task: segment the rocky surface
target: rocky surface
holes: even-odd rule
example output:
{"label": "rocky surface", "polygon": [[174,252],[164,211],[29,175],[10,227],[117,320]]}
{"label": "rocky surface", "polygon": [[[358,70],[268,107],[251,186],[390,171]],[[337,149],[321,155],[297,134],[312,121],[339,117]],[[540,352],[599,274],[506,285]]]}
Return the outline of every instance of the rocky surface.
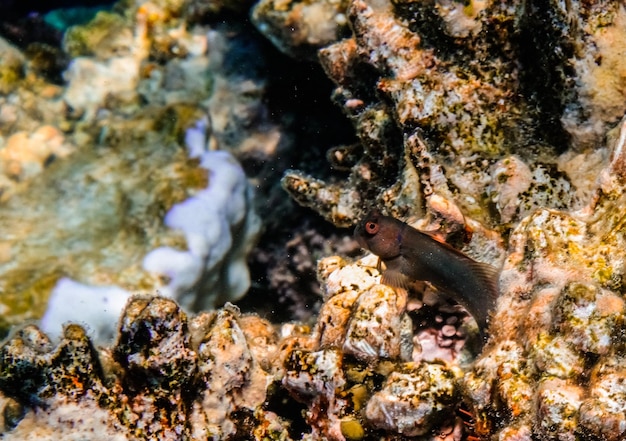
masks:
{"label": "rocky surface", "polygon": [[[0,367],[5,415],[3,438],[8,439],[77,439],[95,434],[96,439],[189,439],[224,438],[237,432],[237,423],[252,417],[253,413],[265,400],[267,387],[274,377],[259,366],[271,366],[267,359],[276,345],[277,336],[269,324],[255,317],[242,317],[233,306],[216,313],[200,315],[190,322],[178,306],[170,299],[151,298],[135,298],[129,302],[122,317],[116,343],[109,349],[97,351],[80,326],[70,325],[65,328],[63,337],[58,345],[54,345],[36,327],[30,326],[15,333],[2,348]],[[286,426],[273,415],[258,415],[264,422],[273,420],[267,431],[286,432]],[[7,419],[8,409],[12,409],[13,418]]]}
{"label": "rocky surface", "polygon": [[[283,185],[299,203],[312,207],[338,225],[350,225],[363,214],[363,206],[384,206],[398,215],[422,214],[426,199],[434,193],[454,201],[468,217],[477,219],[489,226],[507,229],[537,208],[577,209],[590,194],[585,192],[594,173],[573,175],[574,169],[566,164],[576,152],[586,156],[601,148],[603,135],[624,113],[592,90],[609,80],[612,88],[623,80],[618,68],[605,77],[605,68],[594,69],[584,62],[620,45],[604,45],[605,40],[619,41],[623,8],[574,2],[563,11],[557,3],[539,7],[524,2],[471,4],[464,9],[456,2],[352,2],[347,9],[355,35],[320,50],[321,63],[337,86],[333,97],[354,123],[363,153],[350,154],[344,149],[334,150],[331,159],[352,171],[347,181],[327,182],[296,171],[286,173]],[[556,58],[549,63],[536,63],[536,56]],[[526,44],[526,37],[533,34],[534,46]],[[602,121],[590,122],[602,112]],[[549,78],[547,84],[535,78]],[[575,46],[576,56],[568,57]],[[544,73],[541,66],[552,66]],[[622,91],[611,96],[623,97]],[[590,14],[596,18],[585,21]]]}
{"label": "rocky surface", "polygon": [[[491,339],[460,384],[474,421],[475,436],[503,439],[617,439],[623,436],[622,392],[619,383],[623,318],[622,173],[624,130],[620,120],[624,113],[623,64],[612,61],[623,37],[624,8],[616,3],[498,2],[394,2],[353,0],[347,8],[354,35],[320,50],[320,61],[337,86],[333,97],[354,123],[360,145],[330,149],[330,163],[351,171],[347,180],[326,180],[297,171],[287,171],[282,185],[298,201],[338,225],[349,226],[371,207],[383,207],[391,215],[415,221],[428,231],[437,229],[454,242],[453,231],[473,230],[474,235],[456,243],[472,256],[499,266],[504,258],[500,284],[501,297],[489,330]],[[340,327],[334,317],[344,317],[338,311],[326,320]],[[322,308],[321,317],[335,302],[331,299]],[[350,311],[354,319],[361,314],[358,306]]]}
{"label": "rocky surface", "polygon": [[114,323],[131,292],[160,292],[176,299],[189,310],[210,308],[242,296],[250,286],[246,260],[261,227],[252,209],[253,192],[240,165],[227,150],[246,150],[245,143],[270,150],[278,139],[278,129],[267,120],[267,112],[261,101],[265,81],[253,72],[246,77],[224,62],[225,55],[245,51],[240,43],[246,33],[240,25],[218,28],[198,27],[190,32],[180,29],[182,4],[150,4],[132,7],[124,15],[118,11],[100,12],[91,23],[65,33],[64,49],[72,61],[64,72],[65,85],[51,84],[26,55],[3,41],[8,57],[2,57],[2,93],[0,100],[0,217],[6,234],[0,238],[0,300],[3,312],[0,329],[5,335],[11,325],[45,315],[42,327],[56,336],[65,320],[86,323],[98,338],[108,339],[114,334]]}
{"label": "rocky surface", "polygon": [[[5,439],[80,437],[92,430],[114,439],[380,439],[617,440],[625,438],[624,344],[624,209],[626,130],[622,51],[626,11],[618,2],[489,2],[353,0],[349,1],[261,1],[254,6],[253,22],[268,39],[297,63],[318,53],[321,66],[336,85],[332,97],[353,124],[356,141],[326,147],[329,172],[313,161],[306,170],[286,170],[281,184],[294,199],[339,227],[349,227],[373,206],[402,219],[480,260],[501,268],[500,295],[483,347],[475,321],[464,310],[424,282],[397,290],[380,283],[380,267],[374,255],[352,258],[326,255],[351,248],[345,243],[325,246],[309,225],[281,229],[294,237],[284,248],[292,255],[270,272],[271,287],[305,308],[309,306],[314,258],[318,257],[319,308],[293,314],[309,323],[287,322],[272,324],[256,315],[242,314],[232,305],[188,317],[173,300],[149,296],[133,297],[124,310],[113,346],[96,349],[82,326],[68,324],[59,343],[54,343],[34,325],[17,328],[0,349],[0,385]],[[126,14],[104,13],[86,27],[67,34],[64,46],[74,59],[66,73],[67,86],[51,85],[30,72],[27,60],[18,50],[0,61],[3,205],[19,200],[23,190],[51,178],[48,169],[99,153],[84,149],[97,138],[118,147],[121,133],[137,133],[137,120],[150,127],[140,139],[180,142],[186,133],[190,145],[228,148],[255,166],[254,158],[279,158],[290,144],[270,119],[264,101],[263,61],[254,61],[247,78],[236,67],[246,57],[229,49],[232,35],[217,28],[176,26],[184,22],[201,23],[213,14],[240,14],[249,4],[191,3],[186,17],[178,3],[149,2]],[[50,293],[43,281],[19,293]],[[101,79],[124,74],[106,94]],[[278,262],[277,254],[257,252],[257,262]],[[203,115],[207,130],[186,130]],[[198,190],[191,184],[172,205]],[[278,221],[288,218],[277,203]],[[92,94],[90,79],[101,81]]]}
{"label": "rocky surface", "polygon": [[521,436],[527,440],[533,434],[539,439],[552,439],[556,436],[572,439],[582,436],[590,436],[596,439],[618,439],[623,436],[625,420],[621,411],[614,412],[624,396],[620,386],[619,360],[623,358],[621,340],[624,331],[625,305],[622,293],[624,247],[620,216],[624,189],[623,150],[626,128],[623,121],[617,129],[617,138],[611,145],[611,161],[601,173],[596,196],[585,209],[574,213],[538,210],[521,222],[511,235],[509,252],[501,275],[501,296],[490,331],[494,337],[464,381],[464,386],[485,433],[499,432],[503,437]]}

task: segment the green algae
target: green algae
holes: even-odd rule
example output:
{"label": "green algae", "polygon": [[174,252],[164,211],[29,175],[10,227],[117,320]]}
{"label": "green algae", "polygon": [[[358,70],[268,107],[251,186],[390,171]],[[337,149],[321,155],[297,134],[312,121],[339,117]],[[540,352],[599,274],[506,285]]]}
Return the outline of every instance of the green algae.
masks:
{"label": "green algae", "polygon": [[60,9],[56,9],[44,15],[44,22],[56,29],[60,31],[64,31],[73,26],[85,24],[92,20],[97,13],[101,11],[108,11],[111,7],[107,5],[97,5],[99,6],[85,7],[76,7]]}

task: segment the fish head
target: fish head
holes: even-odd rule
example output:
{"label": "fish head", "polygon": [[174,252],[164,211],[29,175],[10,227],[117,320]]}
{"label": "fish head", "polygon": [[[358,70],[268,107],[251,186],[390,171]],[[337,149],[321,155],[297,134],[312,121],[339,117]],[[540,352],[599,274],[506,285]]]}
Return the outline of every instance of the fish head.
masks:
{"label": "fish head", "polygon": [[357,225],[355,229],[354,236],[362,248],[367,249],[376,255],[380,257],[383,261],[395,258],[401,254],[401,236],[403,223],[391,217],[382,215],[379,210],[373,210],[366,215]]}

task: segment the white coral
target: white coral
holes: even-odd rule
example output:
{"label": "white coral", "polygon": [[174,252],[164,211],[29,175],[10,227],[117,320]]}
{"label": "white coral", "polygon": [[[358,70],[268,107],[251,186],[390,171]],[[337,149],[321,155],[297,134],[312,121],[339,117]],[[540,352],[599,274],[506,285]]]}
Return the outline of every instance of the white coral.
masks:
{"label": "white coral", "polygon": [[[149,272],[167,276],[167,282],[160,289],[160,294],[175,299],[189,310],[200,310],[214,307],[221,303],[239,298],[249,289],[250,281],[246,258],[260,230],[260,221],[251,208],[252,190],[240,165],[229,152],[221,151],[205,151],[206,137],[202,136],[206,129],[205,120],[189,130],[187,139],[190,156],[200,158],[200,166],[209,170],[209,182],[207,188],[179,204],[174,205],[166,215],[164,222],[168,227],[179,230],[185,235],[188,250],[179,250],[169,247],[159,247],[149,252],[143,259],[143,268]],[[70,321],[86,324],[92,329],[97,340],[107,339],[113,335],[114,327],[126,301],[132,294],[117,286],[99,287],[86,285],[64,278],[58,282],[50,297],[47,310],[41,321],[41,327],[47,333],[54,336],[59,335],[62,324]]]}

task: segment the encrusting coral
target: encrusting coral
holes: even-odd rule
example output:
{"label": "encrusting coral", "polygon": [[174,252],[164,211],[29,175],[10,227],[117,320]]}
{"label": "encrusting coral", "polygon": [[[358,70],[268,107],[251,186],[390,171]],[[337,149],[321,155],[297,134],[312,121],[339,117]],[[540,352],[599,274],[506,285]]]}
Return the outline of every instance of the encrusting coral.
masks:
{"label": "encrusting coral", "polygon": [[[559,163],[557,157],[570,145],[574,152],[587,144],[597,148],[605,132],[626,110],[622,104],[618,111],[614,100],[603,99],[597,88],[611,90],[622,81],[621,70],[592,69],[583,61],[606,54],[612,59],[618,45],[608,45],[608,38],[619,42],[623,9],[616,4],[603,6],[573,2],[568,10],[561,10],[557,3],[535,9],[525,2],[471,4],[464,10],[460,3],[381,2],[353,1],[347,9],[355,35],[320,50],[320,60],[328,75],[338,84],[333,98],[353,120],[364,154],[352,156],[339,150],[336,157],[354,159],[341,165],[352,169],[348,181],[327,183],[294,171],[286,173],[283,185],[299,203],[312,207],[339,226],[352,225],[362,214],[362,203],[386,206],[401,215],[418,214],[429,194],[435,193],[455,201],[466,215],[490,225],[508,228],[537,208],[580,208],[584,195],[571,188],[585,185],[578,181],[573,187],[567,166]],[[546,57],[560,55],[559,62],[536,63],[532,50]],[[531,47],[522,39],[530,34],[547,36]],[[549,78],[550,93],[544,93],[545,84],[537,85],[537,78]],[[591,114],[584,124],[571,123],[585,117]],[[567,56],[575,45],[576,57]],[[517,176],[511,183],[507,182],[511,173]],[[595,17],[583,26],[588,15]],[[565,36],[568,26],[576,28]],[[610,96],[624,96],[618,90]]]}
{"label": "encrusting coral", "polygon": [[624,36],[624,6],[617,3],[549,2],[538,6],[530,2],[395,2],[354,0],[346,9],[355,35],[320,50],[320,61],[337,86],[333,97],[353,120],[361,146],[330,150],[331,161],[351,170],[348,180],[326,182],[294,170],[286,173],[282,184],[297,202],[312,208],[337,225],[350,226],[371,206],[382,207],[398,217],[422,217],[422,228],[443,227],[445,238],[454,239],[450,230],[475,230],[470,240],[457,242],[471,255],[499,266],[504,258],[500,284],[501,297],[489,327],[490,342],[459,384],[474,419],[474,436],[514,439],[620,439],[624,436],[623,393],[620,383],[621,337],[624,325],[622,216],[624,123],[604,137],[624,114],[623,62],[614,62]]}
{"label": "encrusting coral", "polygon": [[[442,361],[419,360],[419,342],[414,346],[411,320],[404,311],[406,296],[376,282],[379,276],[367,261],[349,265],[333,257],[320,262],[320,274],[328,301],[314,333],[301,326],[283,325],[279,333],[272,324],[254,315],[243,315],[232,305],[190,318],[170,299],[148,296],[131,298],[122,315],[115,344],[110,348],[96,349],[80,325],[66,325],[62,339],[56,346],[37,327],[29,325],[13,333],[0,349],[0,389],[3,393],[4,439],[22,439],[25,434],[41,433],[37,439],[87,433],[97,428],[101,440],[114,435],[114,439],[221,439],[238,438],[300,439],[303,434],[294,433],[291,427],[300,418],[299,411],[275,405],[276,398],[287,393],[306,407],[307,439],[362,439],[366,431],[390,431],[412,436],[428,433],[434,426],[450,433],[460,424],[453,412],[459,393],[456,383],[462,371]],[[343,309],[345,323],[332,323]],[[351,303],[357,303],[355,313],[350,316]]]}
{"label": "encrusting coral", "polygon": [[625,191],[624,149],[626,141],[626,119],[618,127],[611,148],[610,164],[600,173],[596,196],[584,210],[571,213],[540,209],[521,222],[511,234],[510,246],[501,277],[501,298],[489,331],[495,336],[462,383],[484,433],[499,432],[502,439],[556,439],[575,439],[579,437],[621,440],[626,432],[626,420],[621,410],[626,394],[620,384],[626,381],[620,368],[624,350],[621,340],[626,326],[626,305],[622,296],[624,272],[623,202]]}
{"label": "encrusting coral", "polygon": [[[252,20],[281,50],[297,57],[309,57],[315,47],[330,44],[319,51],[322,66],[336,85],[333,97],[354,124],[359,143],[332,147],[327,156],[338,173],[324,180],[295,170],[286,172],[282,184],[292,197],[339,226],[352,226],[372,205],[463,250],[474,259],[501,268],[498,303],[491,314],[484,348],[476,322],[446,295],[419,281],[404,289],[382,285],[377,257],[368,254],[353,261],[335,255],[321,259],[317,267],[323,302],[314,326],[296,323],[273,324],[230,305],[190,317],[171,299],[147,296],[131,297],[122,315],[115,343],[109,348],[95,348],[82,326],[69,324],[57,345],[32,324],[14,331],[0,349],[0,387],[4,439],[76,437],[95,432],[107,439],[327,439],[331,440],[404,439],[459,441],[463,439],[534,440],[622,440],[626,435],[626,368],[624,278],[625,265],[626,125],[621,48],[626,10],[619,2],[491,2],[353,0],[349,1],[258,2]],[[133,108],[142,92],[153,105],[186,96],[175,88],[203,63],[183,57],[166,65],[139,63],[141,83],[114,90],[108,99],[121,109]],[[263,85],[228,86],[223,78],[214,81],[220,92],[212,95],[214,137],[203,141],[218,144],[232,138],[239,149],[250,145],[229,124],[234,112],[218,100],[248,89],[255,97]],[[151,45],[195,53],[194,39],[181,30],[188,45],[175,46],[177,32],[165,25],[169,9],[149,3],[139,8],[139,29],[154,31]],[[96,117],[103,110],[87,98],[74,100],[76,118]],[[46,164],[43,154],[22,165],[25,178],[37,180]],[[146,49],[140,38],[118,54],[129,59]],[[90,73],[111,69],[111,61],[90,58]],[[34,120],[13,118],[13,134],[25,130]],[[276,146],[277,132],[264,126],[269,149]],[[327,26],[315,30],[309,25],[321,17],[333,17]],[[350,23],[352,36],[336,42],[344,31],[342,17]],[[10,80],[20,59],[16,56],[6,67]],[[52,136],[47,152],[65,145]],[[256,102],[245,108],[259,117],[261,105]],[[49,124],[52,104],[47,105],[41,123]],[[55,88],[50,93],[72,99],[77,96]],[[69,81],[79,91],[80,77],[68,74]],[[218,46],[222,40],[218,32],[208,39]],[[145,94],[167,84],[164,94]],[[11,83],[5,90],[28,94]],[[289,33],[281,23],[289,23],[299,32]],[[111,45],[129,41],[123,33]],[[78,40],[81,52],[90,44]],[[68,146],[69,157],[81,157]]]}
{"label": "encrusting coral", "polygon": [[[227,307],[223,311],[203,314],[190,321],[175,302],[169,299],[137,297],[129,302],[122,316],[117,341],[110,349],[97,351],[79,325],[66,325],[61,342],[54,346],[35,326],[27,326],[10,337],[0,351],[0,386],[5,393],[4,403],[5,413],[3,438],[8,439],[77,439],[83,435],[93,439],[219,439],[243,429],[236,424],[248,419],[265,400],[267,387],[273,376],[260,367],[270,365],[265,357],[272,352],[278,338],[270,325],[257,317],[241,317],[235,307]],[[266,417],[257,412],[254,417],[262,419],[268,433],[278,435],[286,430],[284,423],[269,411]],[[7,419],[7,407],[13,408],[13,418]],[[263,435],[263,424],[259,423],[259,436]]]}

